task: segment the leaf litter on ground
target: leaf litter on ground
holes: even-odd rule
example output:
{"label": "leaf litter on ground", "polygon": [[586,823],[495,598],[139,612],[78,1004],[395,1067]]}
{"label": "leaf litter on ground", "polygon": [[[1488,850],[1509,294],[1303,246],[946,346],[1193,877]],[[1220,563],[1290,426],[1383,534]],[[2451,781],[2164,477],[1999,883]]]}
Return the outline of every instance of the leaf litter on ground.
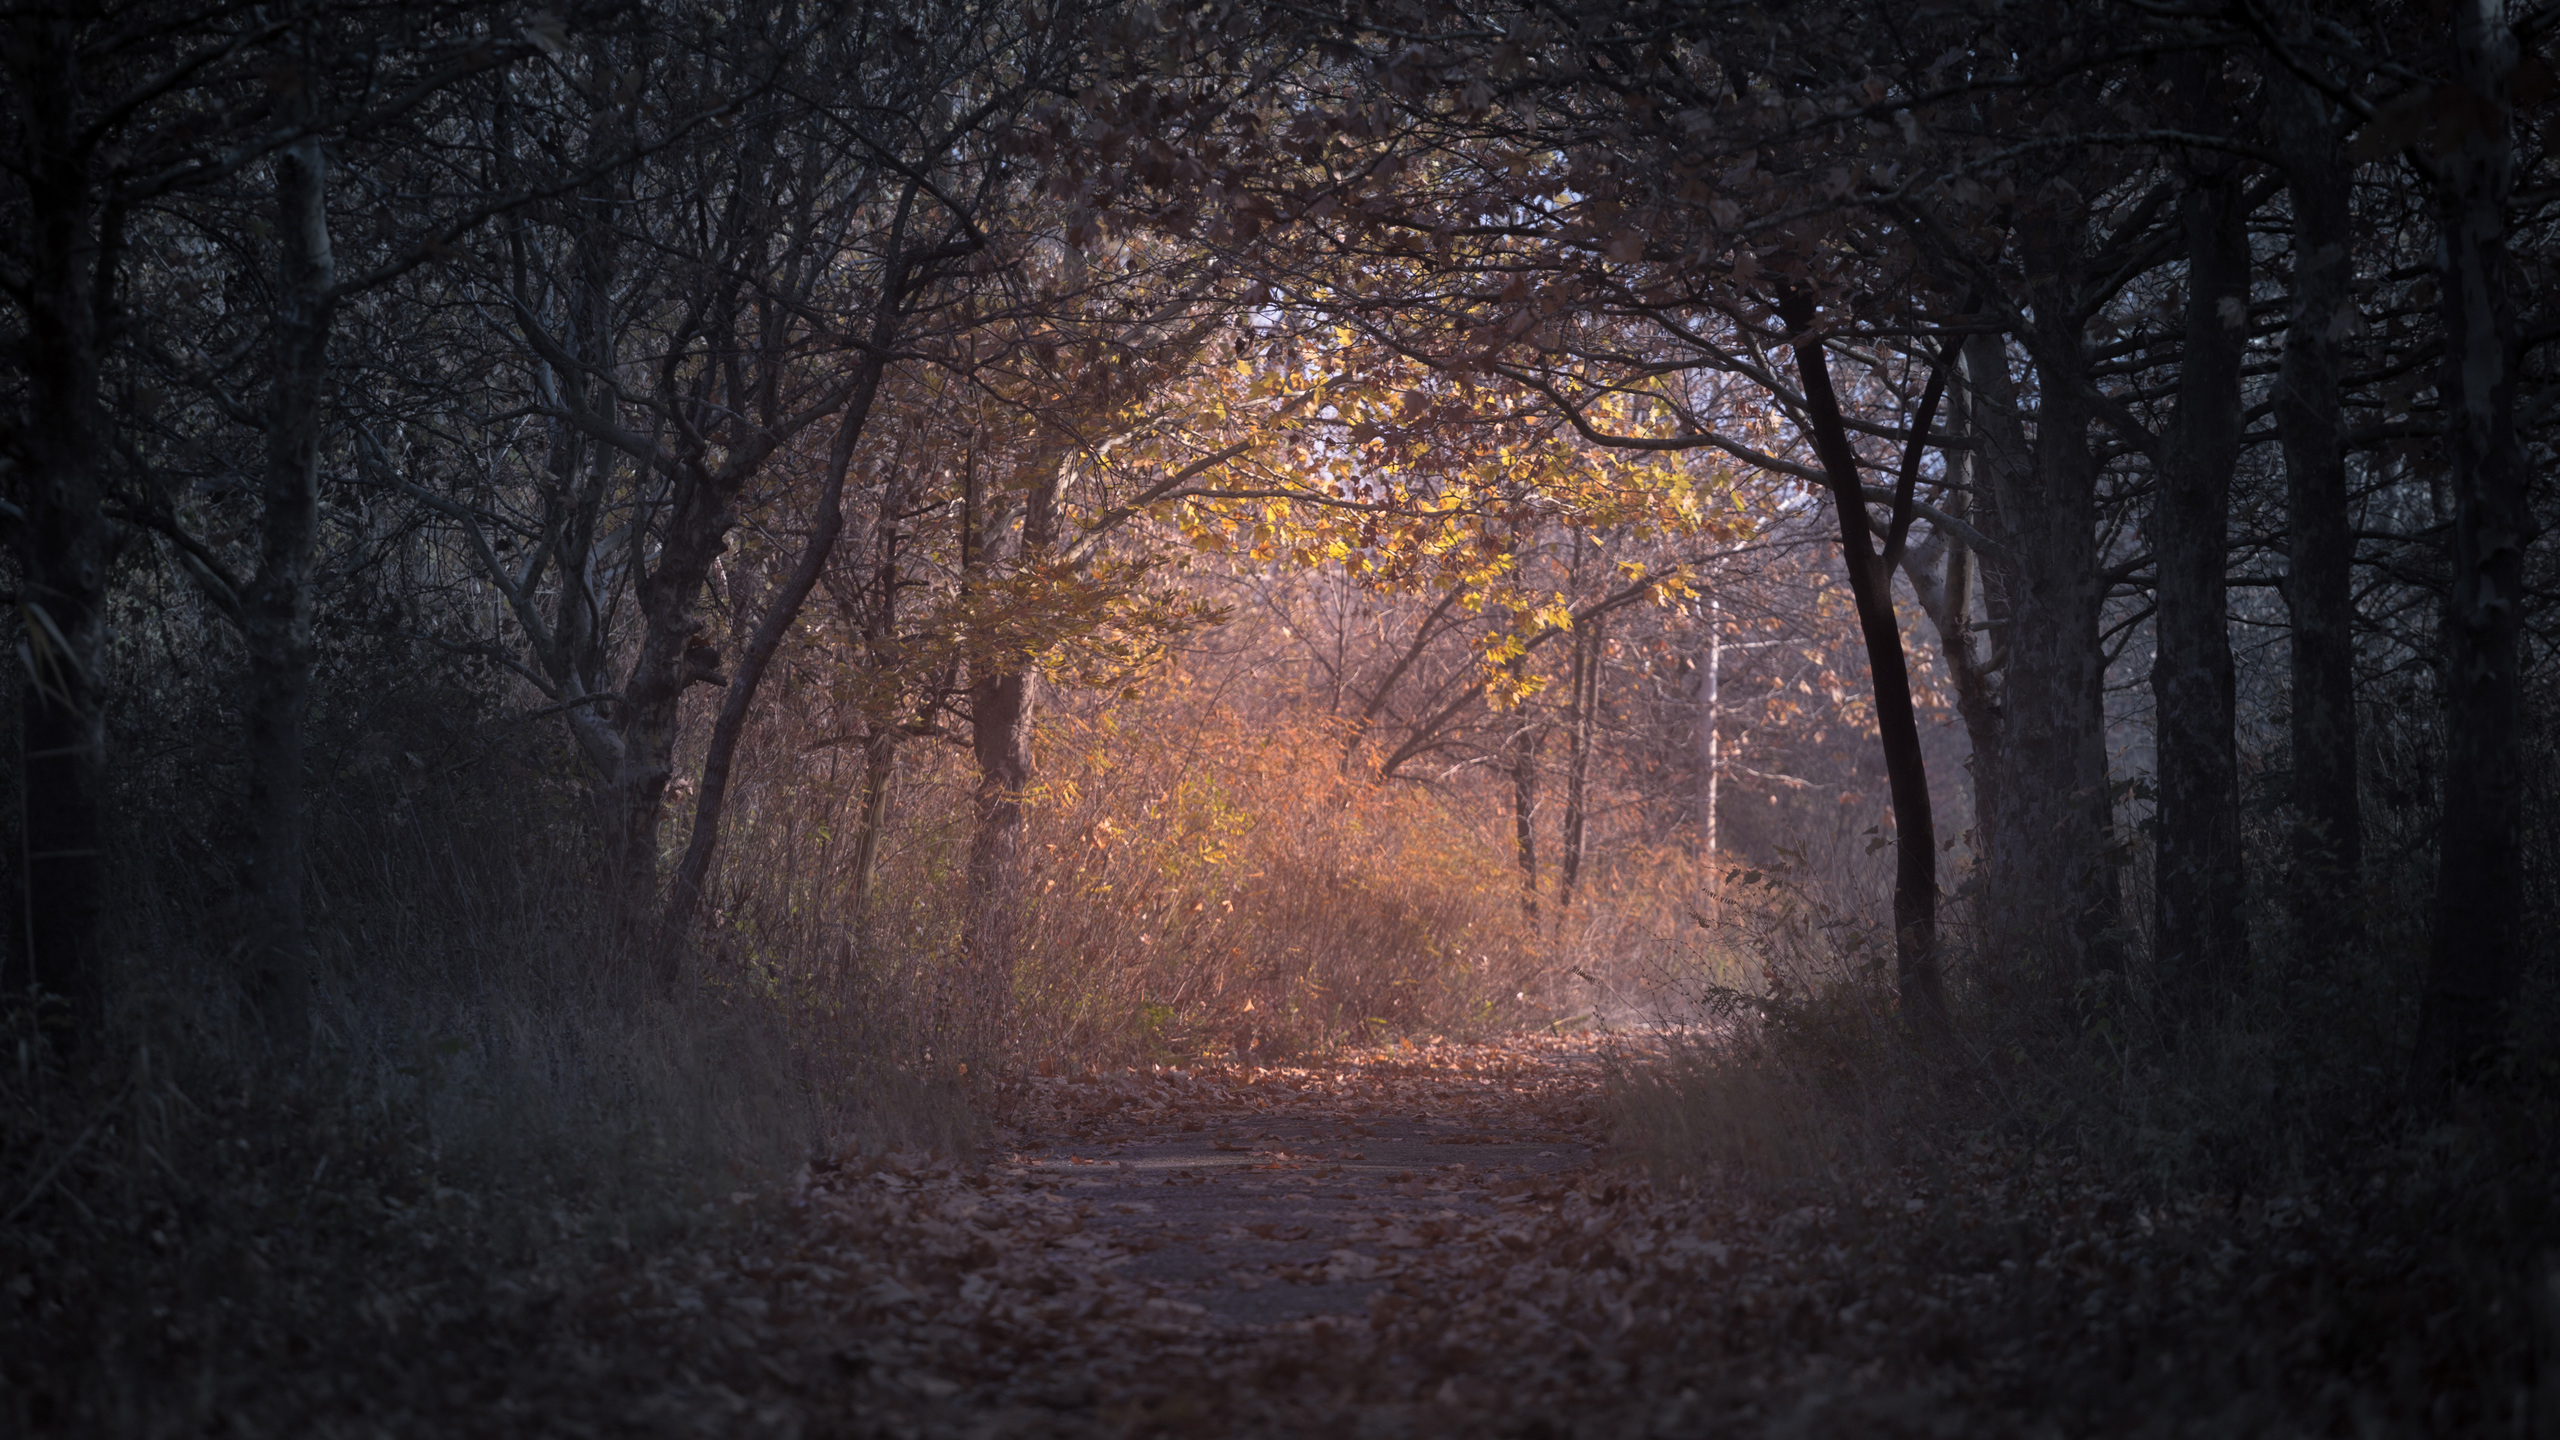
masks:
{"label": "leaf litter on ground", "polygon": [[[1716,1173],[1657,1179],[1607,1153],[1605,1067],[1643,1061],[1638,1041],[1536,1033],[1473,1043],[1405,1043],[1306,1065],[1204,1064],[1027,1076],[1006,1086],[992,1143],[975,1163],[909,1152],[822,1156],[784,1188],[733,1193],[679,1243],[630,1247],[602,1267],[494,1278],[477,1292],[434,1281],[380,1301],[364,1373],[293,1387],[295,1345],[278,1342],[268,1408],[237,1411],[238,1433],[980,1436],[1930,1434],[2130,1433],[2169,1423],[2193,1433],[2330,1434],[2415,1410],[2462,1421],[2417,1347],[2468,1294],[2446,1257],[2411,1240],[2384,1178],[2351,1193],[2161,1198],[2125,1194],[2073,1158],[1982,1135],[1858,1191],[1791,1194]],[[306,1365],[343,1364],[342,1352],[316,1345]]]}
{"label": "leaf litter on ground", "polygon": [[2374,1408],[2382,1359],[2341,1353],[2340,1286],[2415,1324],[2429,1302],[2397,1293],[2412,1257],[2372,1248],[2358,1272],[2335,1267],[2340,1218],[2310,1196],[2142,1201],[2112,1190],[2069,1158],[1981,1138],[1870,1193],[1803,1204],[1713,1176],[1658,1181],[1606,1155],[1600,1050],[1590,1037],[1541,1035],[1397,1046],[1312,1066],[1197,1065],[1028,1077],[1007,1091],[994,1155],[976,1167],[915,1155],[849,1157],[810,1168],[794,1193],[756,1211],[752,1255],[664,1257],[640,1269],[620,1302],[635,1322],[684,1323],[703,1373],[813,1433],[915,1436],[1371,1435],[2006,1434],[2140,1430],[2152,1416],[2181,1415],[2212,1433],[2321,1433]]}

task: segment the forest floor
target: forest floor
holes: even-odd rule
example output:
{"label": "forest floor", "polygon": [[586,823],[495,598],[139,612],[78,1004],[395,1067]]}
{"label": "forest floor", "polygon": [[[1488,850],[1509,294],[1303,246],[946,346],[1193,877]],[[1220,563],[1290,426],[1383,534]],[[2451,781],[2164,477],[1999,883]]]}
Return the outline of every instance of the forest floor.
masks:
{"label": "forest floor", "polygon": [[521,1254],[461,1242],[516,1210],[367,1162],[347,1137],[276,1157],[216,1135],[195,1163],[103,1170],[82,1189],[115,1215],[64,1189],[45,1198],[59,1240],[0,1266],[0,1410],[41,1433],[331,1436],[1288,1437],[1516,1437],[2560,1434],[2560,1251],[2467,1241],[2455,1200],[2470,1193],[2540,1246],[2524,1200],[2469,1177],[2459,1132],[2386,1145],[2294,1188],[2144,1189],[2035,1139],[1957,1128],[1906,1137],[1908,1165],[1873,1161],[1792,1181],[1642,1164],[1610,1146],[1662,1045],[1657,1036],[1534,1033],[1468,1043],[1406,1041],[1299,1065],[1200,1064],[1039,1075],[1008,1082],[976,1158],[850,1153],[706,1203],[685,1223],[646,1234],[571,1215],[520,1216]]}
{"label": "forest floor", "polygon": [[789,1196],[740,1196],[720,1243],[637,1259],[569,1304],[578,1322],[526,1335],[541,1364],[442,1403],[546,1432],[960,1436],[1565,1436],[2341,1433],[2432,1403],[2440,1379],[2393,1358],[2369,1326],[2422,1326],[2451,1296],[2402,1257],[2340,1265],[2335,1246],[2371,1239],[2304,1196],[2135,1204],[2056,1158],[1979,1143],[1861,1198],[1805,1205],[1703,1180],[1658,1183],[1606,1153],[1605,1072],[1630,1057],[1583,1036],[1529,1035],[1478,1044],[1404,1044],[1303,1068],[1196,1066],[1035,1077],[1010,1095],[995,1147],[976,1166],[892,1153],[813,1169]]}
{"label": "forest floor", "polygon": [[[1557,1232],[1567,1209],[1621,1198],[1603,1163],[1602,1054],[1590,1036],[1523,1035],[1483,1044],[1405,1043],[1315,1067],[1196,1065],[1029,1077],[1007,1095],[1002,1123],[979,1165],[894,1153],[813,1169],[791,1197],[738,1196],[747,1242],[653,1260],[625,1278],[619,1298],[632,1340],[655,1331],[674,1345],[639,1369],[677,1382],[646,1387],[606,1428],[916,1436],[1441,1434],[1465,1411],[1513,1403],[1539,1365],[1569,1366],[1574,1346],[1534,1297],[1574,1284]],[[515,1393],[496,1403],[539,1425],[548,1396]]]}

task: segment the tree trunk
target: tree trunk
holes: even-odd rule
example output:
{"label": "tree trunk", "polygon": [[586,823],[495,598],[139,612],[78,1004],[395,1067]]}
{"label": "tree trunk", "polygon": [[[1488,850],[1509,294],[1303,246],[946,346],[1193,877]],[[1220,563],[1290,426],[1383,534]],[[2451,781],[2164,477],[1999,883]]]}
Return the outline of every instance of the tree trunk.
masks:
{"label": "tree trunk", "polygon": [[1018,903],[1023,873],[1027,816],[1023,798],[1032,781],[1029,730],[1038,698],[1039,676],[1027,666],[1006,666],[971,683],[972,745],[978,769],[968,880],[972,900],[971,945],[977,1001],[991,1001],[1008,989],[1018,924]]}
{"label": "tree trunk", "polygon": [[2081,258],[2050,230],[2029,233],[2024,257],[2031,274],[2047,278],[2030,290],[2040,394],[2032,448],[2002,343],[1991,335],[1967,341],[1965,363],[1996,534],[2006,551],[1993,585],[2004,604],[1992,617],[2002,676],[2002,730],[1997,765],[2001,812],[1992,841],[1984,909],[1986,940],[2020,968],[2040,967],[2052,992],[2066,996],[2084,976],[2120,967],[2119,907],[2106,741],[2101,615],[2105,596],[2097,551],[2097,462],[2090,449],[2090,414],[2080,392],[2086,361],[2066,282]]}
{"label": "tree trunk", "polygon": [[1563,851],[1560,858],[1557,907],[1560,918],[1570,910],[1584,860],[1588,805],[1588,778],[1605,645],[1603,619],[1594,618],[1577,625],[1573,663],[1572,723],[1569,738],[1566,808],[1563,825]]}
{"label": "tree trunk", "polygon": [[2336,138],[2328,104],[2308,83],[2278,78],[2277,127],[2286,158],[2293,223],[2293,306],[2273,404],[2287,474],[2288,564],[2284,590],[2290,633],[2293,854],[2288,882],[2298,967],[2319,971],[2358,939],[2361,864],[2361,817],[2357,773],[2351,530],[2336,349],[2341,323],[2354,321],[2350,169]]}
{"label": "tree trunk", "polygon": [[[1520,901],[1523,917],[1534,936],[1539,918],[1539,879],[1534,820],[1536,805],[1538,751],[1542,737],[1541,728],[1522,710],[1515,710],[1516,725],[1506,743],[1506,765],[1512,782],[1511,795],[1516,864],[1520,878]],[[1523,660],[1517,657],[1510,662],[1515,684],[1525,668]]]}
{"label": "tree trunk", "polygon": [[843,526],[842,496],[852,456],[869,416],[884,363],[877,348],[863,363],[863,374],[842,415],[832,445],[813,527],[792,573],[768,605],[729,680],[705,756],[690,835],[669,895],[660,944],[663,983],[673,985],[683,937],[693,923],[716,846],[736,749],[762,679],[828,563]]}
{"label": "tree trunk", "polygon": [[17,103],[28,129],[24,151],[41,162],[27,178],[30,269],[25,343],[26,427],[20,438],[27,478],[16,487],[23,515],[14,518],[23,583],[22,814],[21,853],[28,986],[65,1008],[48,1010],[47,1025],[59,1049],[73,1052],[95,1038],[104,1007],[106,778],[102,659],[109,546],[102,505],[109,430],[102,402],[102,273],[111,265],[74,124],[78,106],[67,19],[32,25],[40,37],[14,75],[30,89]]}
{"label": "tree trunk", "polygon": [[2156,727],[2155,938],[2157,971],[2173,1005],[2187,1016],[2201,1016],[2225,1001],[2241,980],[2247,957],[2234,733],[2235,677],[2229,634],[2226,578],[2229,494],[2242,439],[2240,368],[2245,348],[2248,259],[2241,195],[2232,177],[2219,174],[2192,174],[2183,209],[2188,252],[2188,302],[2176,417],[2163,454],[2151,531],[2157,572],[2153,689]]}
{"label": "tree trunk", "polygon": [[855,847],[852,911],[857,926],[868,916],[878,853],[894,783],[896,748],[901,739],[894,714],[900,660],[897,653],[896,632],[901,584],[901,529],[919,477],[914,466],[900,466],[877,500],[869,547],[875,551],[873,597],[864,614],[861,663],[889,686],[890,704],[881,704],[875,692],[866,705],[865,770],[862,817]]}
{"label": "tree trunk", "polygon": [[[1968,843],[1978,871],[1990,851],[1999,824],[2000,788],[2001,709],[1995,678],[1999,656],[1980,652],[1974,595],[1978,568],[1970,547],[1954,534],[1933,531],[1925,541],[1906,548],[1902,566],[1917,601],[1939,635],[1958,712],[1967,732],[1974,824]],[[1971,523],[1987,469],[1980,453],[1987,442],[1985,423],[1972,403],[1970,386],[1956,386],[1950,409],[1969,429],[1974,448],[1949,451],[1945,457],[1951,483],[1941,507],[1956,520]]]}
{"label": "tree trunk", "polygon": [[1721,664],[1724,647],[1720,600],[1711,599],[1708,606],[1708,647],[1701,681],[1699,713],[1699,740],[1696,830],[1699,854],[1710,892],[1719,890],[1718,863],[1718,808],[1720,800],[1721,746]]}
{"label": "tree trunk", "polygon": [[851,918],[858,929],[867,920],[881,838],[886,822],[894,779],[897,732],[883,727],[867,737],[864,748],[865,764],[861,811],[852,862]]}
{"label": "tree trunk", "polygon": [[[1002,653],[1008,648],[999,640],[973,659],[969,692],[972,747],[978,770],[968,874],[969,913],[968,974],[963,977],[963,1046],[983,1055],[1002,1048],[1008,1019],[1028,857],[1026,795],[1033,778],[1030,735],[1042,679],[1029,657]],[[1016,554],[1025,563],[1046,556],[1056,541],[1057,506],[1065,455],[1061,447],[1044,445],[1034,450],[1023,470],[1030,477]],[[1001,545],[983,533],[978,513],[984,500],[973,480],[964,494],[964,568],[983,574]]]}
{"label": "tree trunk", "polygon": [[[1929,792],[1901,637],[1890,587],[1892,573],[1876,549],[1857,457],[1849,442],[1819,336],[1814,333],[1814,302],[1809,294],[1795,290],[1782,297],[1778,310],[1792,332],[1814,445],[1833,493],[1843,554],[1867,652],[1896,830],[1894,905],[1898,997],[1907,1023],[1925,1037],[1945,1031],[1947,1018],[1937,952],[1936,844]],[[1915,424],[1915,445],[1924,439],[1938,391],[1934,387]]]}
{"label": "tree trunk", "polygon": [[2520,650],[2523,550],[2534,534],[2526,499],[2526,459],[2515,428],[2518,342],[2505,233],[2514,164],[2510,80],[2519,52],[2502,0],[2456,0],[2452,41],[2451,87],[2468,103],[2438,125],[2460,131],[2437,160],[2444,363],[2439,382],[2444,404],[2447,481],[2454,503],[2451,579],[2443,621],[2446,730],[2438,889],[2428,978],[2412,1072],[2413,1089],[2422,1103],[2438,1103],[2500,1049],[2519,984],[2522,937]]}
{"label": "tree trunk", "polygon": [[[1959,715],[1968,733],[1974,817],[1970,846],[1978,861],[1989,853],[1999,823],[2001,714],[1990,661],[1976,651],[1973,599],[1974,565],[1970,549],[1955,536],[1939,533],[1907,550],[1902,568],[1921,607],[1938,633]],[[1958,520],[1969,519],[1969,496],[1959,488],[1951,492],[1944,508]]]}
{"label": "tree trunk", "polygon": [[[560,590],[547,645],[538,656],[564,699],[577,701],[609,691],[609,637],[597,589],[597,533],[606,501],[613,494],[617,452],[565,418],[553,421],[552,490],[545,498],[544,541],[556,553]],[[620,238],[614,219],[622,199],[615,187],[600,186],[580,196],[578,213],[587,219],[577,238],[565,348],[574,364],[553,368],[560,406],[609,425],[615,409],[614,389],[605,381],[615,369],[613,284],[619,268]],[[611,773],[619,747],[610,712],[602,704],[573,704],[563,713],[573,740],[602,773]]]}
{"label": "tree trunk", "polygon": [[327,349],[335,309],[333,260],[325,194],[326,159],[318,138],[307,137],[280,152],[275,162],[280,256],[259,569],[240,605],[249,669],[246,704],[250,856],[248,874],[255,915],[248,992],[273,1046],[294,1053],[308,1044],[311,966],[303,906],[307,819],[304,798],[303,718],[313,662],[311,572],[318,531],[320,454],[328,372]]}
{"label": "tree trunk", "polygon": [[602,789],[609,882],[617,918],[627,944],[654,960],[659,832],[684,693],[693,683],[721,683],[718,651],[702,639],[705,627],[693,608],[734,519],[726,509],[736,490],[689,457],[675,461],[679,475],[656,566],[635,587],[646,628],[625,680],[616,718],[618,743],[611,772]]}

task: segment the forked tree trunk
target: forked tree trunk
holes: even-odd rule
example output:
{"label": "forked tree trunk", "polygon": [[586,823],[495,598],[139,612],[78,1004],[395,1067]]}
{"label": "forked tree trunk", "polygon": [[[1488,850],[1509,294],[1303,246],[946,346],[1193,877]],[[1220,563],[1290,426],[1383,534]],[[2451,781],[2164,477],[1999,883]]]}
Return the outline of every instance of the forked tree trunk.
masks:
{"label": "forked tree trunk", "polygon": [[2323,971],[2357,940],[2361,863],[2361,814],[2357,778],[2353,558],[2336,343],[2356,317],[2350,292],[2354,271],[2350,201],[2351,172],[2324,99],[2306,82],[2278,76],[2277,127],[2287,162],[2293,233],[2293,303],[2273,404],[2287,474],[2288,548],[2284,593],[2289,618],[2293,834],[2288,886],[2298,966]]}
{"label": "forked tree trunk", "polygon": [[2522,948],[2520,648],[2524,548],[2535,533],[2526,495],[2527,465],[2515,427],[2517,335],[2505,231],[2514,166],[2510,83],[2519,52],[2502,0],[2456,0],[2450,85],[2465,102],[2439,123],[2443,150],[2437,164],[2444,363],[2439,382],[2444,404],[2448,485],[2454,501],[2451,578],[2443,623],[2446,727],[2439,873],[2429,971],[2412,1071],[2413,1091],[2423,1104],[2441,1103],[2453,1085],[2476,1072],[2502,1046],[2519,983]]}
{"label": "forked tree trunk", "polygon": [[2154,668],[2158,804],[2155,832],[2155,939],[2157,967],[2173,1005],[2191,1017],[2224,1003],[2239,982],[2247,959],[2235,748],[2235,673],[2229,634],[2226,575],[2229,494],[2241,443],[2241,363],[2245,349],[2248,258],[2240,192],[2232,176],[2194,175],[2184,205],[2189,291],[2176,416],[2160,466],[2152,529],[2157,571]]}
{"label": "forked tree trunk", "polygon": [[[672,967],[681,953],[681,942],[695,919],[716,847],[738,743],[763,678],[828,563],[843,528],[843,493],[852,458],[868,419],[881,376],[883,347],[876,347],[863,363],[862,377],[846,406],[833,439],[813,525],[793,570],[769,604],[731,674],[706,752],[687,846],[672,884],[659,945],[662,966]],[[670,969],[661,980],[671,985],[676,978]]]}
{"label": "forked tree trunk", "polygon": [[311,573],[318,532],[320,455],[328,365],[326,352],[335,308],[333,257],[326,210],[326,158],[317,138],[307,137],[281,151],[275,162],[280,259],[274,324],[273,387],[267,434],[259,569],[240,604],[249,668],[246,701],[249,821],[252,846],[248,874],[255,918],[248,977],[248,992],[273,1046],[298,1052],[308,1041],[312,960],[305,927],[303,891],[307,859],[303,724],[313,659]]}
{"label": "forked tree trunk", "polygon": [[2002,730],[1998,766],[2002,811],[1993,836],[1985,908],[1986,939],[2020,972],[2041,971],[2052,995],[2067,996],[2086,975],[2120,968],[2119,904],[2106,750],[2101,619],[2105,587],[2098,556],[2097,462],[2090,446],[2091,415],[2082,394],[2087,364],[2066,279],[2082,262],[2068,240],[2051,228],[2029,231],[2023,258],[2041,282],[2030,289],[2039,397],[2030,447],[2017,386],[1997,337],[1978,337],[1964,348],[1968,386],[1979,425],[1995,535],[2004,545],[1996,586],[2006,613],[1994,615],[1996,645],[2002,655]]}
{"label": "forked tree trunk", "polygon": [[[1833,494],[1844,560],[1866,648],[1896,831],[1894,909],[1897,991],[1906,1022],[1925,1038],[1943,1034],[1948,1022],[1938,959],[1936,849],[1931,803],[1898,620],[1895,613],[1888,556],[1876,550],[1858,458],[1849,441],[1818,333],[1812,297],[1799,289],[1782,296],[1778,309],[1793,338],[1813,442]],[[1914,446],[1923,444],[1940,388],[1934,382],[1914,424]]]}
{"label": "forked tree trunk", "polygon": [[702,466],[696,457],[674,460],[680,471],[656,563],[635,588],[645,628],[625,680],[616,716],[617,742],[610,772],[600,792],[611,899],[626,944],[635,955],[650,957],[656,978],[665,978],[664,959],[657,954],[658,843],[684,693],[693,683],[721,683],[717,652],[702,639],[705,627],[694,608],[712,564],[725,546],[736,486]]}

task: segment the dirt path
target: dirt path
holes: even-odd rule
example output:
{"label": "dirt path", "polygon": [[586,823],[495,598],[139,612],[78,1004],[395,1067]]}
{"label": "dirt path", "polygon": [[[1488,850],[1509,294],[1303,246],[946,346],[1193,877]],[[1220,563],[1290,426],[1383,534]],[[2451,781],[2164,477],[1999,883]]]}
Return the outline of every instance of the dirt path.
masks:
{"label": "dirt path", "polygon": [[1600,1057],[1587,1039],[1531,1036],[1482,1045],[1401,1045],[1318,1068],[1161,1068],[1036,1077],[1011,1096],[996,1152],[977,1168],[918,1156],[855,1157],[815,1171],[785,1200],[739,1195],[751,1243],[641,1260],[613,1300],[622,1339],[590,1332],[588,1354],[651,1376],[612,1428],[649,1432],[925,1436],[1345,1435],[1446,1434],[1462,1413],[1509,1402],[1534,1368],[1546,1390],[1569,1394],[1585,1382],[1556,1370],[1577,1352],[1542,1330],[1570,1322],[1567,1238],[1600,1197]]}
{"label": "dirt path", "polygon": [[1602,1059],[1588,1040],[1528,1036],[1482,1045],[1400,1047],[1310,1068],[1210,1067],[1037,1077],[1011,1093],[995,1149],[974,1166],[902,1154],[818,1164],[786,1194],[732,1196],[732,1222],[700,1228],[697,1249],[636,1245],[617,1275],[473,1322],[469,1353],[510,1352],[509,1364],[429,1394],[414,1423],[384,1419],[330,1433],[447,1435],[458,1404],[480,1433],[951,1437],[1522,1437],[2041,1435],[2138,1431],[2151,1413],[2216,1417],[2210,1434],[2332,1433],[2270,1403],[2265,1373],[2316,1379],[2333,1361],[2299,1327],[2324,1280],[2302,1238],[2318,1233],[2317,1208],[2284,1199],[2238,1230],[2206,1201],[2140,1205],[2083,1175],[2072,1160],[1979,1139],[1913,1170],[1866,1172],[1855,1194],[1835,1185],[1796,1200],[1704,1176],[1655,1182],[1603,1154]]}
{"label": "dirt path", "polygon": [[1514,1042],[1499,1046],[1400,1048],[1329,1070],[1165,1071],[1039,1084],[1020,1114],[1014,1155],[996,1169],[1017,1184],[1049,1187],[1074,1201],[1088,1232],[1112,1250],[1111,1271],[1152,1298],[1200,1309],[1202,1330],[1234,1341],[1329,1318],[1364,1325],[1394,1280],[1440,1252],[1522,1235],[1521,1203],[1594,1162],[1598,1058],[1585,1041]]}

